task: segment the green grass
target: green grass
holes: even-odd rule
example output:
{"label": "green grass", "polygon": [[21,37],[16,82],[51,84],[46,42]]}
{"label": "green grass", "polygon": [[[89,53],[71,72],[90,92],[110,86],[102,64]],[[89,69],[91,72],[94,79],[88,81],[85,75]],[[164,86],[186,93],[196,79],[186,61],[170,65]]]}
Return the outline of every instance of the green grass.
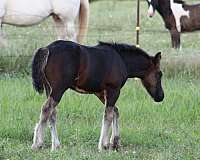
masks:
{"label": "green grass", "polygon": [[[42,150],[35,152],[30,149],[32,142],[34,127],[39,118],[40,109],[45,100],[45,96],[40,96],[34,92],[29,74],[30,70],[31,57],[36,49],[53,41],[56,37],[54,32],[52,20],[50,19],[39,25],[27,28],[18,28],[6,25],[4,29],[7,34],[8,42],[8,46],[0,50],[0,72],[13,72],[16,74],[4,74],[0,75],[0,159],[8,159],[12,160],[31,159],[41,160],[48,159],[109,159],[130,159],[187,160],[200,159],[200,85],[199,81],[200,71],[200,47],[199,42],[200,32],[190,33],[182,35],[182,51],[178,51],[171,49],[171,43],[168,31],[164,27],[163,22],[158,14],[152,19],[146,18],[147,6],[143,1],[141,4],[141,33],[140,46],[151,54],[161,51],[163,52],[162,69],[164,73],[163,85],[165,93],[165,99],[163,103],[158,104],[153,102],[141,85],[139,81],[130,80],[122,90],[120,97],[117,103],[119,107],[120,115],[121,143],[122,147],[120,153],[112,152],[107,152],[99,153],[97,147],[100,130],[103,111],[102,105],[97,98],[92,95],[82,95],[71,91],[66,92],[61,102],[58,107],[58,131],[62,146],[61,150],[54,152],[50,151],[51,144],[49,131],[47,128],[45,146]],[[135,33],[136,1],[100,1],[91,4],[91,11],[89,31],[84,43],[90,45],[96,44],[98,40],[107,41],[114,41],[133,44],[135,43]]]}
{"label": "green grass", "polygon": [[32,151],[30,147],[32,142],[33,132],[34,127],[39,118],[40,108],[45,100],[45,96],[40,96],[33,91],[30,78],[18,76],[19,77],[2,76],[0,80],[1,87],[0,94],[0,125],[0,157],[12,159],[116,159],[164,159],[196,159],[200,158],[200,102],[200,84],[196,81],[181,81],[177,79],[164,79],[165,99],[163,103],[159,104],[154,103],[152,99],[148,96],[139,81],[130,80],[122,90],[120,97],[117,103],[120,113],[121,141],[121,151],[117,153],[108,152],[98,153],[97,147],[103,111],[102,105],[97,98],[92,95],[81,95],[71,91],[66,92],[61,102],[58,107],[58,131],[60,139],[62,143],[62,147],[59,151],[51,153],[50,148],[51,146],[49,128],[46,131],[46,143],[45,148],[40,151]]}

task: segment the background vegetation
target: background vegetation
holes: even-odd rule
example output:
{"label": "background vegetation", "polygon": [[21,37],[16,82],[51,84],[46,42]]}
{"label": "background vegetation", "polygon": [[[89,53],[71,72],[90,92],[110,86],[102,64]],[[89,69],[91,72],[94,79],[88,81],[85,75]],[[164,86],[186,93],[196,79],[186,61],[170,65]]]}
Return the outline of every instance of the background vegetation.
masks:
{"label": "background vegetation", "polygon": [[[169,33],[164,27],[163,21],[158,14],[153,18],[151,19],[147,17],[147,5],[143,0],[141,3],[141,25],[140,46],[151,54],[154,54],[159,51],[163,51],[163,66],[166,76],[176,76],[177,73],[191,76],[199,77],[200,73],[199,68],[200,60],[199,55],[199,46],[198,42],[200,37],[200,32],[187,33],[182,35],[182,50],[178,51],[171,49],[171,42]],[[136,1],[117,1],[113,0],[109,1],[100,0],[91,4],[91,11],[89,33],[85,40],[85,44],[94,45],[100,40],[105,41],[113,41],[134,44],[135,42],[136,6]],[[4,31],[7,36],[8,47],[0,49],[0,72],[30,72],[30,62],[33,54],[36,49],[49,43],[55,40],[56,34],[52,20],[51,18],[39,25],[27,28],[22,28],[5,25]],[[196,3],[196,1],[190,1],[190,3]]]}
{"label": "background vegetation", "polygon": [[[0,53],[0,155],[0,159],[11,159],[15,160],[28,159],[100,159],[157,159],[161,160],[172,159],[191,160],[196,159],[200,159],[200,88],[199,78],[200,74],[200,56],[199,52],[200,48],[199,42],[200,32],[190,33],[182,35],[182,50],[178,51],[171,49],[171,44],[169,34],[165,29],[162,20],[158,14],[152,19],[146,18],[147,6],[145,2],[141,2],[141,33],[140,46],[148,52],[153,55],[159,51],[163,52],[162,69],[164,71],[163,84],[165,92],[165,99],[163,103],[157,104],[149,97],[139,81],[130,80],[123,89],[118,103],[120,114],[121,140],[121,150],[119,153],[111,152],[98,153],[97,147],[103,110],[102,104],[93,95],[81,95],[71,91],[66,92],[58,108],[58,132],[63,147],[57,152],[50,152],[50,134],[48,128],[46,134],[46,145],[41,151],[35,152],[30,149],[33,133],[33,129],[39,117],[40,108],[45,100],[45,96],[40,96],[34,92],[31,82],[30,73],[30,66],[32,55],[36,49],[49,43],[55,40],[55,32],[51,18],[39,25],[28,28],[18,28],[11,26],[5,25],[4,30],[7,35],[8,43],[7,48],[1,48]],[[135,42],[136,1],[104,1],[100,0],[91,4],[91,11],[89,33],[84,43],[88,45],[95,45],[99,40],[106,41],[113,41],[134,44]],[[195,1],[190,1],[190,3],[195,3]]]}

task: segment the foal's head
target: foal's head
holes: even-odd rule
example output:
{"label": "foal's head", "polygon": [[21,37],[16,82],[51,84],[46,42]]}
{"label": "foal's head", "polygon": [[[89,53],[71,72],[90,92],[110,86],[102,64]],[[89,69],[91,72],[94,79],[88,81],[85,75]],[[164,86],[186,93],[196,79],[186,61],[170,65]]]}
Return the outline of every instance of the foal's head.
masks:
{"label": "foal's head", "polygon": [[161,82],[162,74],[160,67],[161,53],[159,52],[153,57],[151,57],[150,67],[148,69],[145,73],[141,80],[144,86],[153,99],[157,102],[161,102],[164,98],[164,94]]}
{"label": "foal's head", "polygon": [[153,17],[155,13],[155,11],[158,5],[158,0],[146,0],[148,4],[148,15],[149,17]]}

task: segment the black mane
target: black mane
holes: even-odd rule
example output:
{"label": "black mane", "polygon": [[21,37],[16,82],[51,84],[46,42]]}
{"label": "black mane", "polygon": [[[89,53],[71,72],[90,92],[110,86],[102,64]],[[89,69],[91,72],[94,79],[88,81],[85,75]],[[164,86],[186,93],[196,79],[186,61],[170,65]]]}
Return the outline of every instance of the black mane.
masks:
{"label": "black mane", "polygon": [[174,0],[175,3],[182,4],[184,5],[186,3],[184,1],[180,0]]}
{"label": "black mane", "polygon": [[146,52],[139,48],[134,45],[130,45],[121,43],[116,43],[114,42],[112,43],[99,41],[99,45],[102,46],[107,45],[105,46],[109,46],[113,48],[119,53],[123,54],[125,52],[127,53],[128,52],[135,55],[142,56],[147,57],[145,58],[150,59],[150,57]]}

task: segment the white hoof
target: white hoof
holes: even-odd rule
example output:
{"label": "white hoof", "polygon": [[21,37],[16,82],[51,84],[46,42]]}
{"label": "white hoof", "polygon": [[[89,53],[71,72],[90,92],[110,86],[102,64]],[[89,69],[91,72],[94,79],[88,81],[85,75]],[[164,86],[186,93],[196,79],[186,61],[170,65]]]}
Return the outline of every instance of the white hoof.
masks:
{"label": "white hoof", "polygon": [[61,144],[52,146],[51,151],[55,151],[59,149],[60,149],[61,146],[59,145]]}
{"label": "white hoof", "polygon": [[58,144],[52,144],[52,149],[50,150],[54,151],[58,150],[60,147],[61,149],[61,147],[60,143],[56,143]]}
{"label": "white hoof", "polygon": [[102,150],[109,150],[109,144],[104,144],[106,145],[100,144],[99,143],[98,148],[99,152],[102,152]]}
{"label": "white hoof", "polygon": [[42,148],[42,144],[32,144],[31,149],[33,150],[37,150]]}

